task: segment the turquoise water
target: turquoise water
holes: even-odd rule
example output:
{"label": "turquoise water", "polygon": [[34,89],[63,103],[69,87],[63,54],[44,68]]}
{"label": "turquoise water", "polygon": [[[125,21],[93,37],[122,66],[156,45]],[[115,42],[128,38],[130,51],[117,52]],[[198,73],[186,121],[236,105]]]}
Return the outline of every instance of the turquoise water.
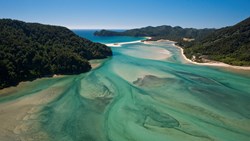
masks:
{"label": "turquoise water", "polygon": [[[97,30],[73,30],[73,32],[74,32],[78,35],[82,37],[86,38],[94,42],[97,42],[106,43],[104,44],[108,43],[112,43],[127,42],[139,40],[145,39],[143,37],[139,37],[135,38],[135,37],[124,36],[122,37],[118,36],[108,37],[104,37],[94,36],[93,33]],[[113,30],[116,31],[125,31],[123,30]]]}
{"label": "turquoise water", "polygon": [[[120,47],[113,47],[114,56],[104,61],[102,65],[87,73],[70,76],[62,76],[54,78],[46,78],[24,83],[15,88],[11,88],[1,91],[0,104],[0,121],[2,125],[0,128],[0,140],[7,140],[64,141],[178,141],[182,140],[189,141],[248,141],[250,137],[250,81],[249,72],[242,73],[216,68],[187,64],[180,55],[180,50],[172,46],[172,43],[162,42],[156,42],[152,44],[135,43],[133,44],[125,44]],[[115,43],[139,40],[142,38],[126,37],[106,37],[104,38],[91,36],[90,31],[74,31],[79,35],[85,37],[87,36],[94,41],[106,43]]]}

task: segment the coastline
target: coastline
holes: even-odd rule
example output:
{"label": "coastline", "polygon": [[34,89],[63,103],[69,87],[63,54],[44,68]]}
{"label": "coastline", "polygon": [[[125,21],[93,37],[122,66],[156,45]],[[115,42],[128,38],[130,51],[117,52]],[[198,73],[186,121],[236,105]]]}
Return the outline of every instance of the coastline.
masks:
{"label": "coastline", "polygon": [[[211,62],[203,63],[201,63],[193,61],[186,57],[186,55],[184,53],[184,49],[181,47],[175,44],[177,42],[173,41],[164,39],[159,39],[161,40],[153,41],[141,41],[145,44],[151,44],[153,42],[171,42],[173,46],[179,49],[180,49],[181,53],[181,55],[186,62],[198,65],[207,66],[219,67],[226,68],[230,68],[240,70],[244,70],[249,71],[250,69],[250,65],[249,67],[247,66],[236,66],[230,65],[222,62],[216,61],[212,61],[211,59]],[[152,37],[149,38],[152,39]]]}
{"label": "coastline", "polygon": [[[121,47],[122,45],[129,44],[137,43],[146,42],[145,40],[144,42],[144,38],[143,40],[139,40],[127,42],[111,43],[106,43],[105,45],[109,47]],[[148,40],[148,39],[152,39],[152,37],[143,37]]]}
{"label": "coastline", "polygon": [[127,44],[140,43],[141,41],[142,40],[138,40],[136,41],[127,42],[113,43],[109,43],[105,44],[106,46],[111,47],[120,47],[125,44]]}
{"label": "coastline", "polygon": [[184,49],[179,46],[175,44],[177,42],[171,41],[175,43],[171,44],[175,47],[179,48],[181,50],[181,54],[185,61],[186,61],[193,64],[207,66],[221,67],[228,68],[238,69],[245,70],[250,70],[250,67],[239,66],[235,66],[231,65],[221,62],[216,62],[200,63],[196,62],[191,60],[186,57],[184,53]]}
{"label": "coastline", "polygon": [[[36,80],[48,79],[53,78],[61,78],[69,75],[63,74],[53,74],[51,75],[46,75],[42,77],[37,78],[32,80],[21,81],[16,85],[10,86],[0,89],[0,95],[0,97],[2,93],[1,92],[8,91],[12,89],[15,89],[19,87],[23,87],[22,86],[27,84],[28,83],[32,82]],[[103,58],[105,59],[95,59],[89,60],[90,66],[91,64],[91,69],[90,71],[99,67],[104,63],[102,62],[105,62],[107,58]],[[83,72],[86,73],[88,72]]]}
{"label": "coastline", "polygon": [[[42,77],[36,78],[32,80],[21,81],[16,85],[5,87],[1,89],[0,88],[0,97],[2,93],[1,92],[8,91],[12,89],[15,89],[19,87],[23,87],[23,85],[27,85],[25,84],[38,80],[46,79],[55,78],[60,78],[70,76],[66,74],[53,74],[51,75],[45,75]],[[91,70],[88,71],[88,72],[94,70],[94,69],[98,68],[103,65],[103,63],[109,58],[106,58],[102,59],[95,59],[89,60],[89,62],[91,66]],[[84,72],[82,73],[88,73],[86,72]],[[71,74],[74,75],[76,74]]]}

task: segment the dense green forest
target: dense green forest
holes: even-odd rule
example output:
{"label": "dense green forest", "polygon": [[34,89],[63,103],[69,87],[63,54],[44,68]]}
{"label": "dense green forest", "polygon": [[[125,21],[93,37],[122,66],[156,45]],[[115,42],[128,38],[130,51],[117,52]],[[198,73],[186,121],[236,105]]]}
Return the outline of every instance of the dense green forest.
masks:
{"label": "dense green forest", "polygon": [[202,63],[202,60],[207,59],[219,61],[224,62],[228,64],[243,66],[250,66],[250,17],[245,20],[233,26],[222,28],[217,30],[207,37],[197,41],[189,43],[185,42],[180,42],[179,44],[183,47],[185,52],[184,52],[188,58],[192,58],[194,55],[196,59],[196,61],[201,61]]}
{"label": "dense green forest", "polygon": [[197,40],[198,40],[201,38],[205,37],[215,31],[215,29],[203,29],[187,28],[183,28],[178,26],[174,27],[163,25],[164,26],[160,26],[154,27],[150,26],[142,28],[136,29],[127,30],[123,32],[118,32],[106,30],[96,31],[94,34],[97,36],[136,36],[143,37],[148,36],[153,37],[152,40],[165,39],[178,41],[183,39],[184,37],[187,38],[193,38]]}
{"label": "dense green forest", "polygon": [[[194,60],[198,62],[203,62],[207,60],[211,60],[220,61],[229,64],[233,65],[246,66],[250,66],[250,18],[248,18],[243,21],[233,26],[226,27],[219,29],[202,29],[186,28],[166,26],[151,27],[151,26],[143,28],[127,30],[123,32],[118,32],[103,30],[95,32],[95,36],[148,36],[153,37],[152,40],[165,39],[176,41],[178,45],[180,45],[184,50],[185,55],[189,58]],[[192,41],[184,41],[183,38],[195,39]]]}
{"label": "dense green forest", "polygon": [[90,59],[98,59],[105,58],[112,55],[111,49],[104,45],[99,43],[94,43],[86,39],[80,37],[76,35],[70,30],[64,27],[47,25],[44,25],[36,23],[27,23],[20,21],[8,19],[0,19],[0,88],[18,84],[21,81],[30,80],[47,75],[60,74],[77,74],[88,71],[91,67],[88,61]]}

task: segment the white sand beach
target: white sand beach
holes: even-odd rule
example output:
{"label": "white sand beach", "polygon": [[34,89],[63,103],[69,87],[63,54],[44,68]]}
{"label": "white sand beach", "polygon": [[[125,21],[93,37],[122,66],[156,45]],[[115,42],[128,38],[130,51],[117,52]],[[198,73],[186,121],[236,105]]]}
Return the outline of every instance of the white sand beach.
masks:
{"label": "white sand beach", "polygon": [[121,47],[123,45],[128,44],[139,43],[142,41],[140,40],[137,41],[127,42],[113,43],[104,44],[107,46],[112,47]]}
{"label": "white sand beach", "polygon": [[[139,40],[135,41],[127,42],[113,43],[109,43],[105,44],[106,46],[113,47],[121,47],[122,45],[129,44],[138,43],[142,42],[146,44],[148,42],[152,42],[150,41]],[[144,37],[147,39],[152,39],[152,37]]]}
{"label": "white sand beach", "polygon": [[227,67],[235,69],[250,70],[250,67],[236,66],[231,65],[221,62],[213,61],[205,63],[201,63],[195,62],[189,59],[185,56],[183,48],[180,48],[182,47],[176,45],[174,41],[171,42],[173,42],[173,46],[179,48],[181,50],[181,54],[183,57],[187,62],[199,65],[210,66],[223,67]]}
{"label": "white sand beach", "polygon": [[[250,65],[249,67],[241,66],[235,66],[227,64],[222,62],[214,61],[204,63],[200,63],[193,61],[189,59],[185,56],[183,48],[180,47],[175,44],[177,42],[173,41],[164,39],[159,39],[161,40],[153,41],[145,41],[141,40],[129,42],[114,43],[104,44],[110,47],[121,47],[121,46],[126,44],[141,43],[139,42],[146,44],[151,44],[155,42],[171,42],[173,46],[179,48],[181,52],[181,54],[185,61],[189,62],[187,63],[192,63],[192,64],[208,66],[222,67],[226,68],[225,67],[236,69],[246,70],[250,70]],[[168,58],[170,56],[168,51],[163,51],[160,53],[165,54],[166,54],[169,56],[165,58]],[[147,39],[152,39],[152,37],[144,37]]]}

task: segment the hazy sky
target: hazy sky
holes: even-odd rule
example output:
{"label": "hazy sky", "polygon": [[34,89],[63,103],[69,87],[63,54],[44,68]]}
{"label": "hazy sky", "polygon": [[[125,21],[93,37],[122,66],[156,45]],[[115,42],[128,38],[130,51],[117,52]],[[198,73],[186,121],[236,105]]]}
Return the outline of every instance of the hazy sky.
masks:
{"label": "hazy sky", "polygon": [[217,28],[234,24],[250,16],[250,0],[0,0],[0,18],[9,18],[21,20],[29,22],[37,22],[41,23],[65,26],[72,29],[78,28],[87,29],[101,29],[103,28],[120,29],[142,27],[150,25],[153,26],[163,25],[182,26],[182,27],[209,28],[213,27]]}

